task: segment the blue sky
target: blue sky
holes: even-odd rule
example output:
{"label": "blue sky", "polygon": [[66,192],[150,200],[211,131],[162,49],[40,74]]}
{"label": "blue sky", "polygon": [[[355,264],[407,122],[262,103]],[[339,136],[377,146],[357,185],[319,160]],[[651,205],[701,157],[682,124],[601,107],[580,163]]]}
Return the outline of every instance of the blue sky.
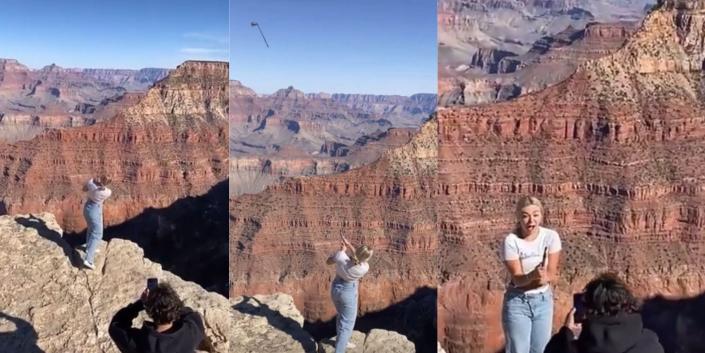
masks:
{"label": "blue sky", "polygon": [[3,0],[0,9],[0,57],[16,59],[31,68],[39,68],[54,63],[63,67],[136,69],[146,67],[174,68],[185,60],[192,59],[229,61],[228,16],[228,0],[130,0],[112,1],[90,0]]}
{"label": "blue sky", "polygon": [[[230,0],[231,53],[230,76],[260,93],[270,93],[290,85],[307,92],[391,94],[433,93],[437,92],[437,37],[436,0]],[[249,26],[252,20],[259,23],[271,47],[266,47],[256,27]]]}

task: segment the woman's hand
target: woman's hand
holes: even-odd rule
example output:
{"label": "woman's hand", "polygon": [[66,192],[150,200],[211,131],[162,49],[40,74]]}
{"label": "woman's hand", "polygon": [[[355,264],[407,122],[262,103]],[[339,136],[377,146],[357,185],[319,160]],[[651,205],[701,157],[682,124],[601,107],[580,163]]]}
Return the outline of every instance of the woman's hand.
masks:
{"label": "woman's hand", "polygon": [[573,335],[573,339],[577,340],[580,335],[582,328],[582,324],[578,323],[575,323],[575,319],[574,316],[576,309],[572,308],[566,317],[564,324],[564,326],[570,330]]}
{"label": "woman's hand", "polygon": [[549,283],[551,279],[550,273],[545,265],[540,264],[529,273],[527,275],[532,282],[539,285],[544,285]]}
{"label": "woman's hand", "polygon": [[149,289],[144,289],[140,297],[140,301],[141,300],[143,304],[145,303],[149,295]]}
{"label": "woman's hand", "polygon": [[347,243],[343,242],[342,241],[340,251],[345,252],[346,250],[346,244]]}
{"label": "woman's hand", "polygon": [[354,248],[352,244],[343,236],[341,236],[343,243],[343,245],[348,247],[351,251],[354,251]]}
{"label": "woman's hand", "polygon": [[536,269],[536,280],[537,280],[539,284],[544,285],[549,283],[550,281],[550,275],[547,268],[545,266],[539,265]]}

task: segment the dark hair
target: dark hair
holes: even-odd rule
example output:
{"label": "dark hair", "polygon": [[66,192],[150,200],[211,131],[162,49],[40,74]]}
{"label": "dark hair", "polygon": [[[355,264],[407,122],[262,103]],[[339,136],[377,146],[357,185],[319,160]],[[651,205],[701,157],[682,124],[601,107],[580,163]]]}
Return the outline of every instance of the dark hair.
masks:
{"label": "dark hair", "polygon": [[178,319],[181,311],[184,305],[179,297],[169,284],[165,283],[160,283],[156,288],[150,291],[144,304],[145,309],[147,313],[154,322],[157,325],[170,323]]}
{"label": "dark hair", "polygon": [[634,313],[639,311],[639,304],[625,283],[615,273],[603,273],[588,283],[585,288],[584,300],[586,309],[586,313],[588,317],[592,316],[594,317],[613,316],[620,313]]}

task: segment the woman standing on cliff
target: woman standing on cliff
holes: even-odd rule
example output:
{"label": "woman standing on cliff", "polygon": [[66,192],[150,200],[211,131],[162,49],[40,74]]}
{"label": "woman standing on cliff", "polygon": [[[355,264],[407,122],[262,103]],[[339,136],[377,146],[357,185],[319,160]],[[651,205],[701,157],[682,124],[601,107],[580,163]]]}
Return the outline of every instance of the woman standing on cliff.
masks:
{"label": "woman standing on cliff", "polygon": [[110,180],[104,175],[94,179],[90,179],[84,186],[83,191],[87,192],[87,198],[83,212],[87,224],[86,239],[86,254],[82,264],[90,269],[94,269],[94,258],[99,244],[103,236],[103,211],[102,206],[104,201],[111,196],[112,192],[107,186],[110,184]]}
{"label": "woman standing on cliff", "polygon": [[506,237],[503,246],[503,259],[511,278],[504,297],[502,320],[506,343],[506,353],[542,353],[551,337],[553,310],[553,295],[550,285],[557,277],[561,247],[561,243],[558,233],[553,230],[541,227],[544,211],[541,203],[536,197],[522,197],[518,202],[516,209],[517,223],[515,230]]}
{"label": "woman standing on cliff", "polygon": [[[331,296],[337,312],[336,321],[336,335],[337,333],[335,353],[344,353],[347,347],[354,348],[354,345],[348,343],[351,338],[357,314],[358,294],[358,282],[369,270],[368,260],[372,255],[373,251],[364,245],[354,248],[350,242],[343,237],[342,240],[341,249],[336,252],[327,259],[327,264],[331,265],[336,264],[336,276],[332,283],[331,290]],[[346,249],[350,249],[352,260],[346,253]]]}

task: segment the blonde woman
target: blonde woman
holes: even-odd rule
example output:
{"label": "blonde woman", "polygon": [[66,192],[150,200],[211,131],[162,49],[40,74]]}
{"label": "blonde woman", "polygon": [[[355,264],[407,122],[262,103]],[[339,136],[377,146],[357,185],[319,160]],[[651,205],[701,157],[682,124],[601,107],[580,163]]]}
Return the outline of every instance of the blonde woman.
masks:
{"label": "blonde woman", "polygon": [[503,246],[503,260],[511,278],[504,297],[502,320],[506,343],[506,353],[542,353],[551,337],[553,310],[553,295],[550,285],[557,277],[559,266],[561,243],[558,232],[541,226],[544,212],[543,206],[537,198],[528,196],[520,199],[516,208],[517,224],[515,230],[506,237]]}
{"label": "blonde woman", "polygon": [[90,179],[84,186],[83,191],[87,192],[87,198],[83,212],[87,224],[86,239],[86,254],[82,264],[88,269],[95,269],[94,260],[99,243],[103,236],[103,202],[112,195],[112,191],[107,186],[111,183],[110,179],[105,176]]}
{"label": "blonde woman", "polygon": [[[337,312],[336,321],[336,335],[337,333],[335,353],[344,353],[347,347],[354,348],[354,345],[348,343],[352,334],[357,314],[358,294],[358,282],[369,270],[369,266],[368,261],[374,252],[364,245],[354,248],[350,242],[343,237],[342,240],[341,248],[327,259],[327,264],[331,265],[336,264],[336,275],[331,286],[331,296]],[[346,253],[346,248],[351,252],[351,258]]]}

